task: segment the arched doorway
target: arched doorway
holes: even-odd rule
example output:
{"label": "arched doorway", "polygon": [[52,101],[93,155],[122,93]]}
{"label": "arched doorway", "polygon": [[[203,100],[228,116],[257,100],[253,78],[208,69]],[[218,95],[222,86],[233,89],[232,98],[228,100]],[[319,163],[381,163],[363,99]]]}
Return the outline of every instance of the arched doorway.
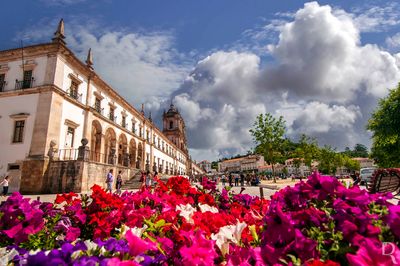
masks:
{"label": "arched doorway", "polygon": [[128,166],[129,159],[127,151],[128,147],[127,143],[127,139],[124,133],[120,134],[118,141],[118,163],[119,165]]}
{"label": "arched doorway", "polygon": [[93,161],[100,162],[101,150],[102,129],[101,125],[98,120],[93,120],[95,121],[92,121],[91,140],[90,149],[90,159]]}
{"label": "arched doorway", "polygon": [[136,168],[136,143],[134,138],[133,137],[130,141],[129,148],[129,159],[130,167]]}
{"label": "arched doorway", "polygon": [[105,148],[104,150],[105,154],[104,159],[104,163],[111,164],[115,164],[116,150],[116,136],[115,132],[112,128],[108,128],[106,131],[105,136]]}

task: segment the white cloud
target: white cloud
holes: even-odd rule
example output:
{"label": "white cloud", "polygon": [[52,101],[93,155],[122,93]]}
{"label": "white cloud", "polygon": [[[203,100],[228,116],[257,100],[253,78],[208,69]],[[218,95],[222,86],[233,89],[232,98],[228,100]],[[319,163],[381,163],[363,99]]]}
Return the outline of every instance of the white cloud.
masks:
{"label": "white cloud", "polygon": [[[65,18],[65,32],[67,44],[83,62],[86,58],[88,49],[92,49],[94,68],[99,75],[131,103],[138,107],[142,103],[146,103],[146,108],[156,111],[161,107],[159,103],[169,98],[172,92],[178,88],[188,74],[192,63],[188,58],[174,49],[174,35],[170,32],[163,32],[116,30],[106,27],[101,27],[95,19],[88,19],[73,17]],[[43,40],[50,41],[58,23],[58,20],[43,19],[31,28],[18,34],[18,37],[23,39],[27,42]]]}
{"label": "white cloud", "polygon": [[392,27],[400,24],[399,14],[400,16],[400,5],[396,2],[389,2],[384,4],[386,6],[365,6],[356,8],[352,10],[352,16],[355,24],[358,29],[362,32],[378,32],[385,31]]}
{"label": "white cloud", "polygon": [[363,88],[369,93],[377,97],[382,97],[387,93],[386,89],[394,86],[400,78],[399,71],[395,58],[387,52],[382,51],[375,45],[360,45],[359,31],[351,17],[343,15],[339,18],[334,15],[330,6],[320,6],[317,2],[306,3],[304,8],[297,12],[294,21],[286,24],[281,31],[278,44],[270,46],[272,56],[277,60],[278,66],[268,69],[262,81],[269,88],[281,89],[286,88],[297,96],[311,99],[347,102],[354,99]]}
{"label": "white cloud", "polygon": [[[321,144],[329,144],[340,147],[351,146],[358,142],[367,143],[370,135],[365,131],[365,124],[379,97],[387,95],[387,88],[393,87],[400,79],[398,63],[396,57],[374,45],[361,45],[360,30],[355,22],[355,15],[333,9],[329,6],[320,6],[317,2],[308,3],[294,14],[291,22],[281,24],[273,29],[279,31],[279,40],[276,45],[270,45],[270,54],[276,62],[261,68],[259,56],[251,52],[221,51],[215,52],[203,60],[199,61],[192,73],[175,96],[176,103],[191,123],[189,134],[197,156],[217,153],[221,156],[227,153],[233,154],[246,152],[252,145],[251,137],[248,131],[259,113],[270,112],[277,116],[282,115],[287,120],[288,134],[292,137],[302,133],[306,133],[319,139]],[[205,109],[210,116],[204,116]]]}
{"label": "white cloud", "polygon": [[326,133],[332,130],[348,130],[352,128],[356,120],[361,114],[359,108],[355,106],[350,106],[348,107],[335,105],[331,106],[327,104],[319,102],[310,102],[301,110],[297,111],[296,117],[292,125],[293,129],[297,131],[309,134],[318,133]]}

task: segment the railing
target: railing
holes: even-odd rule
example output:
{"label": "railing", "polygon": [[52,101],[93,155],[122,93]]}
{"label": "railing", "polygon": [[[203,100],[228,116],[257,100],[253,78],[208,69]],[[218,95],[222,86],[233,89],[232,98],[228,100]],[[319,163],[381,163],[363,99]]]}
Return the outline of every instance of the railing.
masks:
{"label": "railing", "polygon": [[29,88],[33,87],[34,80],[33,76],[30,80],[22,80],[20,81],[16,79],[15,90],[17,90]]}
{"label": "railing", "polygon": [[99,108],[101,107],[95,105],[92,107],[94,111],[103,116],[104,116],[104,108]]}
{"label": "railing", "polygon": [[82,93],[79,94],[76,90],[68,89],[67,92],[68,96],[69,96],[74,99],[80,102],[82,102]]}
{"label": "railing", "polygon": [[117,118],[117,116],[115,116],[111,113],[110,112],[108,116],[109,120],[110,120],[114,122],[116,122]]}
{"label": "railing", "polygon": [[112,155],[110,154],[106,154],[88,150],[84,150],[84,151],[80,153],[79,149],[75,148],[67,148],[63,149],[59,149],[57,155],[53,157],[53,160],[60,161],[64,161],[83,160],[102,163],[106,164],[115,165],[121,165],[121,166],[137,168],[137,161],[131,161],[128,154],[125,155],[119,158],[117,154]]}
{"label": "railing", "polygon": [[0,92],[3,92],[4,90],[4,86],[5,88],[6,82],[4,81],[2,82],[0,82]]}
{"label": "railing", "polygon": [[77,160],[78,158],[79,150],[77,149],[71,148],[68,148],[64,149],[59,149],[58,152],[58,157],[57,157],[53,159],[65,161],[72,160]]}

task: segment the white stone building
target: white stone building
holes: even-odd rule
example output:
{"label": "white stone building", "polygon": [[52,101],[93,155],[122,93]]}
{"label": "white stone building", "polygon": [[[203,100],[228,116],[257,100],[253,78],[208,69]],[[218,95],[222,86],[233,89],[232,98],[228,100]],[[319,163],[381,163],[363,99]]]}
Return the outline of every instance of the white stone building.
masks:
{"label": "white stone building", "polygon": [[249,155],[247,156],[221,161],[218,165],[220,173],[221,172],[258,172],[259,168],[260,167],[265,165],[264,157],[261,155]]}
{"label": "white stone building", "polygon": [[211,172],[211,162],[207,161],[208,160],[205,160],[201,161],[198,165],[207,173]]}
{"label": "white stone building", "polygon": [[168,127],[162,131],[154,125],[151,118],[145,117],[144,110],[138,111],[95,73],[93,66],[92,55],[90,49],[86,62],[82,63],[64,43],[64,24],[61,20],[52,42],[14,49],[0,51],[0,151],[0,177],[9,174],[11,178],[10,191],[19,191],[27,193],[54,193],[68,191],[88,191],[93,184],[103,184],[105,175],[111,167],[116,172],[122,169],[124,179],[130,179],[140,170],[158,171],[163,174],[190,174],[191,164],[187,149],[184,123],[179,113],[172,104],[164,119],[164,124],[168,123]]}

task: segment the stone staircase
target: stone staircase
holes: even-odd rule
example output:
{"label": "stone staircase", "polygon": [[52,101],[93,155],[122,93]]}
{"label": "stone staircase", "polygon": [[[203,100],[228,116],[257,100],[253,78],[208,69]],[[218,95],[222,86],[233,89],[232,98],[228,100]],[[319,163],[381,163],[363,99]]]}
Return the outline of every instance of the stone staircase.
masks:
{"label": "stone staircase", "polygon": [[127,181],[123,182],[121,189],[124,190],[128,190],[139,189],[142,183],[143,182],[140,182],[141,173],[139,169],[132,178]]}
{"label": "stone staircase", "polygon": [[[126,190],[131,190],[138,189],[141,187],[142,183],[140,180],[141,176],[141,174],[139,170],[130,180],[124,182],[121,188],[123,191]],[[166,182],[170,176],[171,175],[160,175],[160,179],[164,182]]]}

